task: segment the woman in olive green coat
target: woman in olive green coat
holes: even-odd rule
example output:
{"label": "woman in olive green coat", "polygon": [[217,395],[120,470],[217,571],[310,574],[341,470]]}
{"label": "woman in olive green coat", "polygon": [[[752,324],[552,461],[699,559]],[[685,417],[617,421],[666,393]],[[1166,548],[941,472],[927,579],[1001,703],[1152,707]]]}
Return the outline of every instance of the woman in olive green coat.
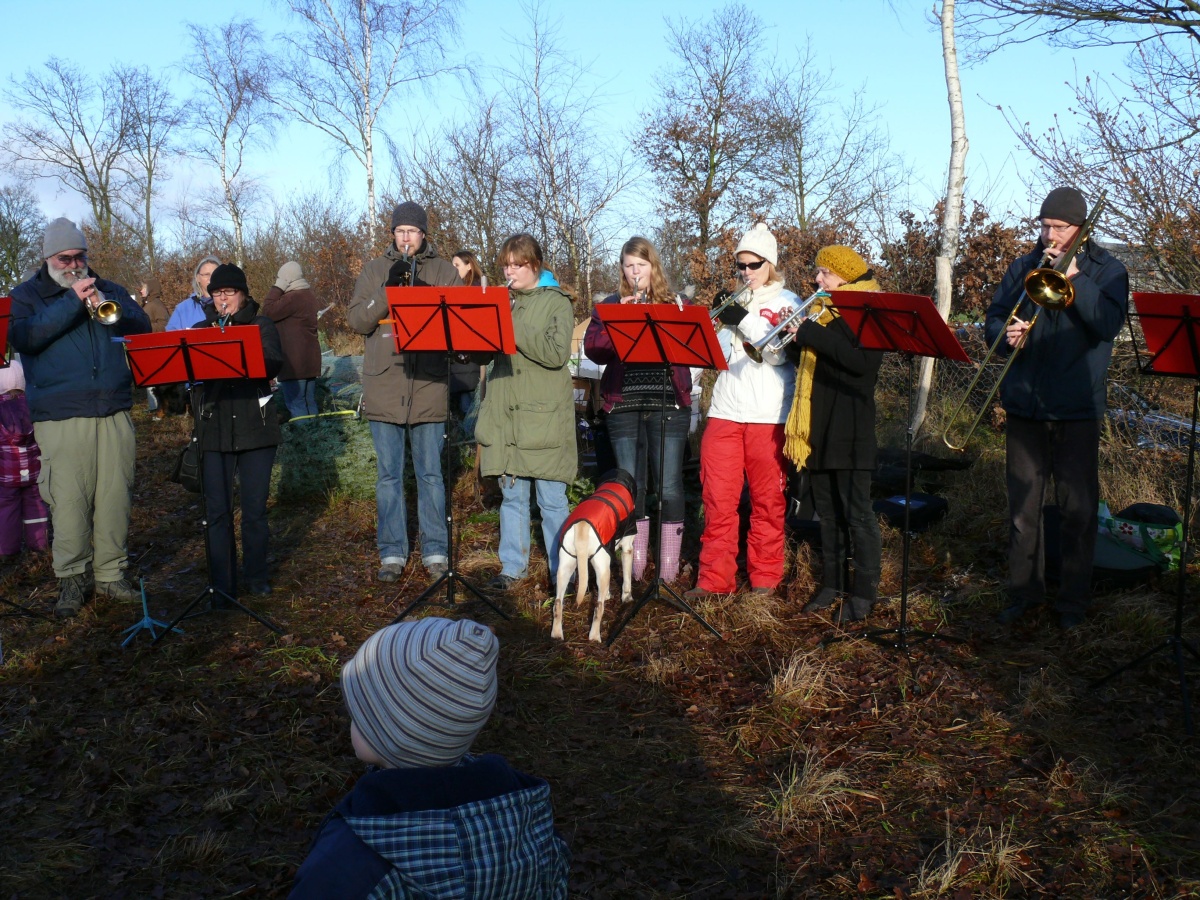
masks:
{"label": "woman in olive green coat", "polygon": [[499,477],[502,494],[499,554],[503,569],[488,586],[503,591],[526,574],[530,547],[530,487],[535,487],[549,563],[551,585],[556,577],[559,532],[568,515],[567,488],[575,479],[577,467],[572,380],[567,366],[574,323],[570,298],[556,287],[539,287],[543,263],[541,248],[531,235],[517,234],[505,241],[498,256],[511,292],[516,354],[496,356],[474,434],[480,447],[480,468],[482,475]]}

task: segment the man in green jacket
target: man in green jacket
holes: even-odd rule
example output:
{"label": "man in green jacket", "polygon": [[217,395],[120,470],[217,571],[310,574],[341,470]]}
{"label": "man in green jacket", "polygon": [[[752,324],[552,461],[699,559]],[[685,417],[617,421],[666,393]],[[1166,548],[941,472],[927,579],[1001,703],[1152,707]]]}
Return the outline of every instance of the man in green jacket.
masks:
{"label": "man in green jacket", "polygon": [[377,540],[381,562],[376,578],[384,582],[398,582],[409,555],[404,483],[406,443],[410,443],[417,485],[419,530],[423,565],[434,579],[448,570],[448,544],[444,486],[440,455],[444,441],[447,409],[446,360],[442,353],[396,353],[385,286],[456,286],[462,283],[451,262],[439,258],[435,249],[426,239],[428,221],[425,209],[410,200],[397,205],[392,214],[393,243],[382,256],[367,263],[358,278],[346,315],[349,326],[366,339],[363,373],[363,411],[370,424],[377,457]]}

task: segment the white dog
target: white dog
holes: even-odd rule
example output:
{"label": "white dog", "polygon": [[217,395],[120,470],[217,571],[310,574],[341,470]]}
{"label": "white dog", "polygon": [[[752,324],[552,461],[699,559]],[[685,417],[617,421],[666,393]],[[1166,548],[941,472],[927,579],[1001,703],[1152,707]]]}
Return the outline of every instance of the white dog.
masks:
{"label": "white dog", "polygon": [[620,552],[623,576],[622,601],[629,602],[632,598],[632,561],[635,530],[634,508],[636,487],[632,475],[621,469],[614,469],[606,474],[595,492],[579,504],[567,519],[560,536],[556,592],[551,637],[563,640],[562,618],[563,602],[572,575],[578,570],[577,606],[582,604],[588,590],[588,561],[596,574],[597,600],[588,640],[600,642],[600,625],[609,590],[613,549]]}

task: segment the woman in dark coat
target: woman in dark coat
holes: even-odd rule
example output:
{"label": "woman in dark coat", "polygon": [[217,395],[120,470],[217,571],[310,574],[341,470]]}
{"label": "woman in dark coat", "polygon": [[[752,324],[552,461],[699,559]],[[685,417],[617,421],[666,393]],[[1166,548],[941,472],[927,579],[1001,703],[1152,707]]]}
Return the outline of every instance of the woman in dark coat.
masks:
{"label": "woman in dark coat", "polygon": [[323,307],[321,301],[313,292],[298,263],[290,260],[279,269],[276,283],[267,293],[262,306],[262,313],[276,324],[284,355],[284,365],[278,375],[279,385],[283,398],[292,417],[314,415],[318,412],[316,400],[316,380],[321,371],[321,353],[318,335],[318,316]]}
{"label": "woman in dark coat", "polygon": [[231,597],[237,598],[237,552],[233,518],[233,491],[235,474],[239,479],[242,517],[242,581],[247,593],[262,595],[271,593],[268,568],[269,529],[266,514],[272,465],[281,436],[275,401],[269,381],[281,371],[284,359],[278,331],[271,319],[259,314],[259,306],[250,296],[244,272],[235,265],[225,264],[217,268],[208,287],[214,302],[206,310],[206,321],[194,327],[257,325],[261,339],[267,377],[258,379],[209,381],[193,387],[193,400],[198,411],[197,432],[202,457],[207,519],[211,550],[213,587]]}

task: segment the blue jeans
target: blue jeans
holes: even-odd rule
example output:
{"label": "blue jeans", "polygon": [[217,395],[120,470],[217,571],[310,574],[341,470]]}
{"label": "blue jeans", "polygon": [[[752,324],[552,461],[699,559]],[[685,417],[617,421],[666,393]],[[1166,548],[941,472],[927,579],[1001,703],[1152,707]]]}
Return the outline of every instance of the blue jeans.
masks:
{"label": "blue jeans", "polygon": [[417,486],[417,506],[423,563],[447,563],[448,539],[445,503],[445,494],[440,455],[443,448],[445,424],[441,422],[407,426],[371,421],[370,425],[377,458],[377,542],[382,562],[405,564],[409,554],[409,546],[404,487],[406,440],[411,440],[413,465]]}
{"label": "blue jeans", "polygon": [[316,379],[299,379],[297,380],[280,380],[279,385],[286,405],[292,417],[296,417],[317,414],[316,391]]}
{"label": "blue jeans", "polygon": [[[644,509],[647,484],[652,480],[657,483],[660,452],[661,421],[659,411],[634,411],[613,411],[607,415],[607,427],[610,443],[618,466],[637,479],[638,491],[636,516],[641,517],[647,515]],[[663,484],[660,489],[663,522],[680,522],[684,520],[685,504],[682,471],[684,452],[687,444],[691,412],[690,407],[666,410],[666,434],[663,473]],[[648,479],[641,475],[638,464],[640,460],[648,461]],[[639,454],[639,438],[644,445]]]}
{"label": "blue jeans", "polygon": [[535,485],[538,505],[541,512],[543,537],[547,551],[550,578],[552,585],[556,577],[558,561],[558,535],[568,516],[567,486],[560,482],[503,475],[498,478],[503,498],[500,513],[500,532],[499,555],[502,565],[502,574],[514,578],[524,577],[527,568],[531,542],[530,485]]}

